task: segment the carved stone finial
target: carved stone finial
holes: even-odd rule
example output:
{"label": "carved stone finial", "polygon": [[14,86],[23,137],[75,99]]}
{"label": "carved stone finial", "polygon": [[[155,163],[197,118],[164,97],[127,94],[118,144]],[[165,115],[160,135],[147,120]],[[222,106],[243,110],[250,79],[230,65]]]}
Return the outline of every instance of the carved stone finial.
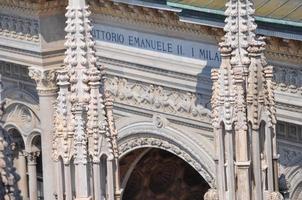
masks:
{"label": "carved stone finial", "polygon": [[35,81],[37,85],[37,90],[40,95],[46,94],[44,95],[56,93],[57,89],[56,78],[56,70],[54,69],[48,70],[32,67],[30,67],[29,70],[29,76]]}

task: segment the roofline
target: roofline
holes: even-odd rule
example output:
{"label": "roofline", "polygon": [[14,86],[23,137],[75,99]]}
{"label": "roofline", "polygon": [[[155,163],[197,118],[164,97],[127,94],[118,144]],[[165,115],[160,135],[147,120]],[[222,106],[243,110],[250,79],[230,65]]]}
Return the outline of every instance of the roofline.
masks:
{"label": "roofline", "polygon": [[[215,14],[223,16],[225,16],[224,11],[220,10],[205,8],[194,6],[177,3],[169,2],[167,2],[167,5],[171,7],[175,7],[177,8],[191,10],[208,13]],[[256,21],[271,23],[290,26],[302,28],[302,23],[293,21],[285,20],[281,20],[272,18],[256,16],[255,15]]]}
{"label": "roofline", "polygon": [[170,5],[164,4],[148,2],[139,0],[111,0],[114,2],[118,3],[122,3],[130,5],[138,6],[143,7],[156,9],[161,10],[169,11],[179,13],[183,10],[181,8],[173,7],[168,6]]}
{"label": "roofline", "polygon": [[[177,3],[168,2],[160,3],[150,0],[112,0],[113,2],[149,8],[173,12],[177,13],[181,22],[201,25],[219,28],[223,28],[225,24],[225,16],[224,11],[220,10],[204,8],[188,5]],[[266,36],[284,38],[282,39],[295,40],[302,41],[302,23],[292,21],[284,20],[279,20],[270,18],[255,16],[258,26],[256,33]]]}

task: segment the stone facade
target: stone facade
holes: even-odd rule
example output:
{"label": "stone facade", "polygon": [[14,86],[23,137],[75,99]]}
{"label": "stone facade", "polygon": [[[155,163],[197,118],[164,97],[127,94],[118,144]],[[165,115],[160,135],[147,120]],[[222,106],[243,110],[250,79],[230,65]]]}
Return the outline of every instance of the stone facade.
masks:
{"label": "stone facade", "polygon": [[[113,110],[116,127],[111,126],[111,130],[118,132],[117,143],[120,160],[132,153],[138,152],[146,148],[154,148],[167,151],[179,157],[196,171],[211,188],[217,188],[215,165],[215,152],[210,100],[212,95],[210,72],[212,66],[208,66],[206,61],[168,53],[137,48],[95,38],[96,66],[104,66],[104,84],[101,91],[106,90],[113,100]],[[66,71],[62,74],[64,53],[64,14],[67,1],[52,0],[48,1],[12,1],[0,0],[0,48],[0,70],[3,88],[0,101],[5,100],[2,117],[1,126],[8,134],[18,133],[23,145],[14,164],[21,178],[17,183],[19,192],[24,199],[36,199],[43,195],[45,200],[62,199],[63,190],[62,185],[60,166],[58,160],[52,156],[54,131],[53,117],[56,113],[55,104],[58,94],[63,94],[64,83],[62,75],[71,73]],[[274,66],[274,80],[277,86],[275,92],[277,116],[277,139],[279,159],[279,188],[285,198],[294,200],[302,198],[301,152],[301,130],[302,106],[300,101],[301,95],[301,54],[300,47],[302,42],[269,36],[265,53],[269,63]],[[224,31],[220,28],[188,23],[180,21],[176,12],[157,8],[150,8],[109,1],[87,1],[91,6],[93,26],[105,25],[122,29],[142,37],[147,33],[156,38],[163,35],[177,42],[189,41],[204,45],[217,45]],[[43,176],[44,190],[39,187],[40,165],[35,158],[43,160]],[[91,155],[99,155],[107,149],[100,149],[101,143],[88,149]],[[4,189],[14,192],[11,188],[15,180],[11,180],[9,185],[7,181]],[[127,183],[121,182],[121,199],[123,199],[123,191],[127,190]],[[215,190],[211,190],[207,198],[216,199]],[[55,71],[59,71],[61,82],[56,83]],[[73,199],[75,189],[71,188],[69,199]],[[109,98],[108,107],[110,113],[111,105]],[[30,173],[28,182],[25,173]],[[5,179],[1,178],[0,186]],[[4,192],[0,188],[0,196]],[[4,154],[0,148],[0,155]],[[119,196],[118,191],[113,191]]]}

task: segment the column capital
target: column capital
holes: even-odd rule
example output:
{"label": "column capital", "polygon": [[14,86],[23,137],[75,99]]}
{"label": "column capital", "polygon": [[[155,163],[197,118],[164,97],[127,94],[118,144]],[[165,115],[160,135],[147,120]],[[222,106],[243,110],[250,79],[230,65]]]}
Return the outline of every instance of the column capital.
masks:
{"label": "column capital", "polygon": [[36,160],[38,156],[39,158],[40,154],[40,151],[36,151],[32,152],[28,152],[25,154],[27,157],[28,165],[35,165],[37,164]]}
{"label": "column capital", "polygon": [[39,95],[51,95],[56,94],[57,90],[56,77],[56,70],[58,69],[44,69],[36,67],[30,67],[29,70],[29,76],[36,82],[37,86],[37,90]]}

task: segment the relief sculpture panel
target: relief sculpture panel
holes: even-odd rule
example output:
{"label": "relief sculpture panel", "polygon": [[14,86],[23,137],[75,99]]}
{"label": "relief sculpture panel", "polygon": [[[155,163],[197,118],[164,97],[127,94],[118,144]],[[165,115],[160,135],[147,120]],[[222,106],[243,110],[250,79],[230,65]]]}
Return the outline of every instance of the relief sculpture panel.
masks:
{"label": "relief sculpture panel", "polygon": [[180,115],[187,118],[202,120],[210,123],[210,111],[207,107],[206,101],[201,94],[196,94],[191,92],[178,90],[157,85],[139,82],[131,81],[124,78],[117,77],[107,78],[105,85],[106,90],[108,90],[115,99],[115,101],[124,104],[140,107],[151,110],[155,110],[159,112],[162,112],[175,115]]}

